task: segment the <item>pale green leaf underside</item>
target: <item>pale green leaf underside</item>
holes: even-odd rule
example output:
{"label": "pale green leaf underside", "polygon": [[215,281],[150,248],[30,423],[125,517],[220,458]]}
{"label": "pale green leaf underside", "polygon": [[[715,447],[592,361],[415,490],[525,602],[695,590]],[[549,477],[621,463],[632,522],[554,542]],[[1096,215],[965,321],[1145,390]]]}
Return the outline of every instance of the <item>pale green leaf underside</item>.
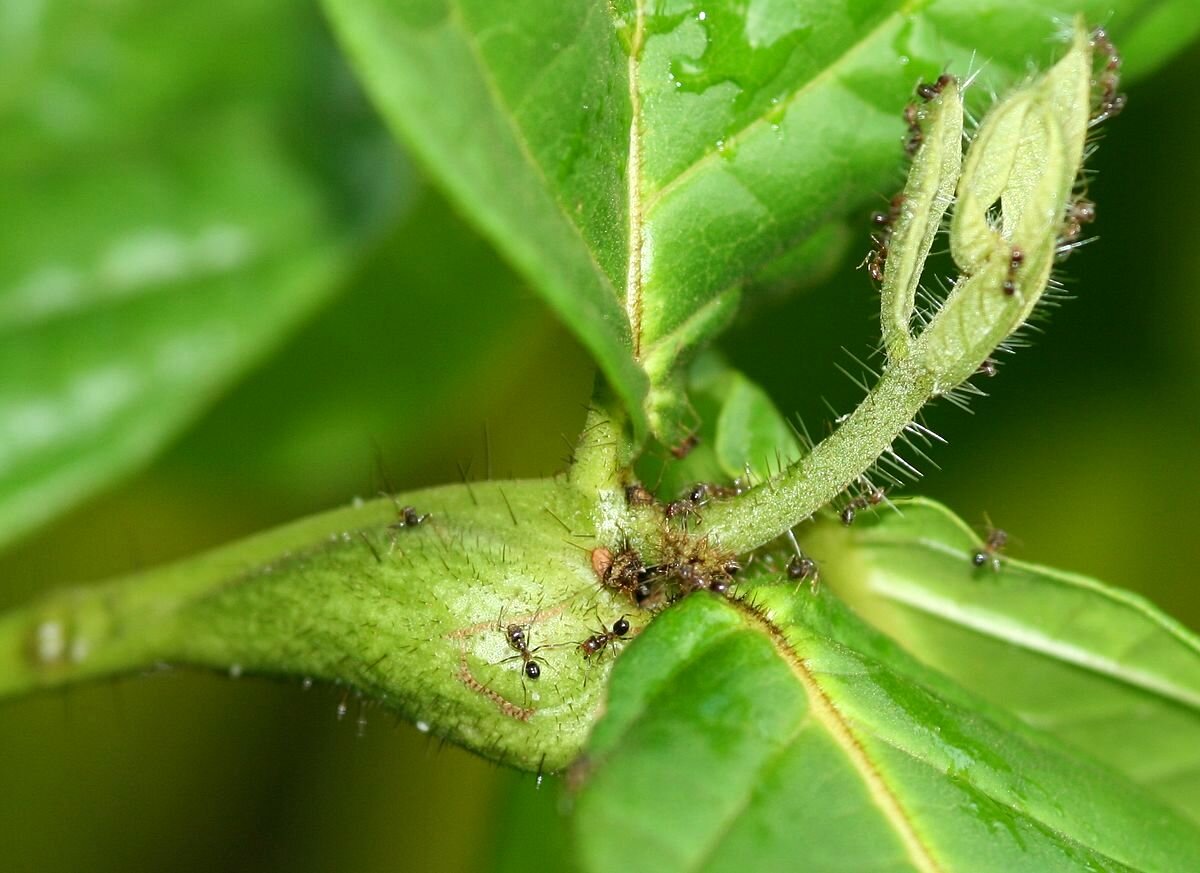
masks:
{"label": "pale green leaf underside", "polygon": [[854,608],[922,660],[953,677],[969,689],[1115,767],[1194,818],[1200,818],[1200,639],[1141,598],[1084,577],[1006,558],[999,572],[973,567],[969,557],[980,544],[978,536],[944,508],[922,499],[897,501],[899,513],[883,512],[875,519],[864,518],[848,531],[829,524],[810,538],[811,548],[824,557],[823,577]]}
{"label": "pale green leaf underside", "polygon": [[[328,296],[374,209],[393,201],[395,162],[386,143],[351,100],[334,107],[329,92],[346,86],[314,19],[277,0],[166,9],[150,2],[73,4],[46,9],[44,17],[0,16],[0,112],[0,177],[5,178],[0,244],[0,543],[10,540],[145,460],[289,328]],[[378,169],[368,192],[335,175],[365,157]],[[340,129],[317,147],[296,130],[292,113]]]}
{"label": "pale green leaf underside", "polygon": [[1192,826],[1117,774],[1069,753],[1053,739],[1023,727],[917,664],[866,628],[833,597],[776,589],[755,592],[784,628],[784,636],[772,635],[758,617],[715,598],[695,596],[655,621],[614,668],[607,714],[593,735],[585,771],[590,776],[578,803],[578,842],[585,870],[608,870],[616,847],[638,847],[624,855],[623,869],[634,871],[933,870],[1192,870],[1200,863],[1200,839]]}
{"label": "pale green leaf underside", "polygon": [[1062,51],[1050,38],[1079,10],[1137,48],[1129,66],[1144,70],[1200,29],[1186,2],[1011,2],[1004,0],[869,3],[755,0],[743,3],[540,0],[505,5],[476,0],[324,0],[378,104],[464,208],[532,282],[589,348],[640,424],[647,412],[656,435],[671,443],[695,425],[676,366],[726,324],[739,285],[802,244],[827,221],[898,187],[904,107],[915,82],[948,68],[961,75],[982,67],[975,109],[989,88],[1003,88],[1024,74],[1030,59],[1043,66]]}

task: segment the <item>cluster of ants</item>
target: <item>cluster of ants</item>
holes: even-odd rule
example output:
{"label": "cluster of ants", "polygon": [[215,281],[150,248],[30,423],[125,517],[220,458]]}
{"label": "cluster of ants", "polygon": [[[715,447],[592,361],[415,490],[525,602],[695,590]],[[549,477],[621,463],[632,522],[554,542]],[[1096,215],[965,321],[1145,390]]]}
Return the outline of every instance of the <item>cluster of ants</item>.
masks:
{"label": "cluster of ants", "polygon": [[[616,553],[603,545],[590,551],[593,570],[604,588],[627,598],[638,608],[655,612],[699,590],[730,597],[734,579],[743,568],[733,555],[716,549],[704,538],[693,538],[683,531],[665,530],[663,555],[657,563],[648,564],[637,550],[626,543]],[[665,519],[691,516],[712,497],[741,493],[742,485],[724,486],[698,482],[676,501],[661,505],[650,491],[639,485],[628,486],[625,494],[630,505],[663,507]],[[524,677],[533,681],[539,680],[545,660],[536,653],[548,646],[531,647],[531,624],[506,623],[496,622],[515,654],[500,663],[521,659]],[[627,640],[633,627],[625,615],[575,645],[586,661],[613,649],[615,643]],[[815,593],[821,575],[817,562],[801,549],[792,531],[787,532],[793,551],[784,569],[786,576],[800,585],[808,582]],[[1006,531],[989,526],[985,542],[969,556],[973,567],[989,566],[998,571],[1001,565],[1000,553],[1009,541]],[[840,520],[847,526],[853,523],[857,511],[881,504],[886,498],[885,488],[873,487],[852,499],[841,511]],[[764,558],[774,567],[773,556]]]}
{"label": "cluster of ants", "polygon": [[[539,680],[545,660],[536,653],[546,646],[530,647],[531,625],[511,623],[506,625],[501,620],[497,626],[505,635],[509,647],[517,653],[511,657],[504,659],[501,664],[518,658],[523,662],[522,671],[525,677],[534,681]],[[611,629],[603,627],[601,631],[591,635],[583,642],[575,644],[582,653],[585,659],[589,659],[605,651],[613,643],[627,639],[631,629],[631,625],[627,618],[623,616],[612,624]]]}
{"label": "cluster of ants", "polygon": [[[1122,59],[1108,35],[1101,27],[1091,33],[1091,47],[1102,56],[1103,67],[1090,83],[1096,95],[1089,124],[1094,126],[1120,113],[1126,104],[1126,96],[1118,92]],[[892,197],[887,211],[874,211],[870,218],[873,229],[871,236],[872,247],[863,262],[871,278],[877,283],[883,281],[892,231],[904,202],[903,192]],[[937,97],[955,78],[944,73],[931,83],[920,83],[915,92],[921,102],[913,101],[906,105],[903,116],[908,128],[905,138],[905,152],[910,157],[914,156],[924,142],[923,122],[926,115],[924,106]],[[1068,206],[1060,233],[1059,256],[1064,259],[1074,248],[1085,227],[1096,219],[1096,205],[1081,195]],[[1016,295],[1018,273],[1026,255],[1019,247],[1013,246],[1009,266],[1000,290],[1006,296]],[[989,376],[995,374],[995,362],[989,362],[980,370]]]}

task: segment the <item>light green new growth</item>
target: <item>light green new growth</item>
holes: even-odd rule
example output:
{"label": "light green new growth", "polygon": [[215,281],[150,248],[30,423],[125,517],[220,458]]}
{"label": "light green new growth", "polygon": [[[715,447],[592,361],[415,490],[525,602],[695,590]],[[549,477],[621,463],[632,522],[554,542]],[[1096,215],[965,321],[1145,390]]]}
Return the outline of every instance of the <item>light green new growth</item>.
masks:
{"label": "light green new growth", "polygon": [[[881,315],[887,362],[879,382],[854,412],[804,459],[736,500],[717,505],[706,514],[708,535],[728,549],[742,552],[781,534],[812,515],[852,484],[893,446],[925,403],[966,382],[1013,332],[1023,325],[1047,287],[1066,211],[1082,164],[1089,121],[1092,57],[1089,35],[1080,20],[1067,55],[1046,74],[997,103],[981,124],[958,175],[956,151],[963,111],[957,88],[948,84],[924,111],[922,146],[915,153],[904,200],[888,252]],[[956,191],[949,246],[961,273],[944,303],[915,336],[911,324],[916,288],[929,248],[946,208],[946,192],[956,175]]]}
{"label": "light green new growth", "polygon": [[962,159],[963,110],[958,82],[948,81],[942,90],[926,107],[922,123],[923,140],[914,158],[908,180],[902,193],[891,235],[881,291],[881,324],[884,343],[890,360],[897,361],[907,356],[911,339],[910,333],[917,291],[925,263],[946,211],[953,200],[955,185],[960,175]]}

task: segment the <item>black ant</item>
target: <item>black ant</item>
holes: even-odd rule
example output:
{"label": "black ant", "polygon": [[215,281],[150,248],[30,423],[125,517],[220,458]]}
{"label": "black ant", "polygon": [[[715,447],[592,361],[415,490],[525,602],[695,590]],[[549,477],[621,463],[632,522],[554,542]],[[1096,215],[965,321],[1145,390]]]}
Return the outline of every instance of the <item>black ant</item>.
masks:
{"label": "black ant", "polygon": [[403,528],[416,527],[422,524],[430,517],[430,513],[418,514],[417,510],[411,505],[407,505],[398,509],[398,520],[389,525],[389,529],[398,529]]}
{"label": "black ant", "polygon": [[528,645],[529,641],[529,625],[510,624],[502,627],[505,634],[509,647],[516,651],[518,655],[505,659],[502,663],[521,657],[523,664],[523,673],[529,680],[538,680],[541,674],[541,668],[539,661],[545,663],[544,659],[540,658],[535,654],[541,647],[530,649]]}
{"label": "black ant", "polygon": [[698,504],[689,498],[684,497],[667,504],[665,508],[665,516],[668,520],[678,518],[684,518],[686,523],[686,518],[694,518],[698,524],[703,523],[703,519],[698,510]]}
{"label": "black ant", "polygon": [[852,526],[858,511],[879,505],[886,499],[886,489],[879,487],[873,487],[869,492],[855,497],[842,510],[839,516],[844,526]]}
{"label": "black ant", "polygon": [[878,230],[871,235],[872,248],[860,266],[866,266],[869,274],[875,282],[883,281],[893,225],[899,216],[904,200],[904,195],[902,191],[892,198],[887,212],[876,211],[871,214],[870,221]]}
{"label": "black ant", "polygon": [[928,103],[935,98],[950,84],[954,81],[954,77],[949,74],[942,73],[934,83],[922,83],[917,86],[916,94]]}
{"label": "black ant", "polygon": [[[924,134],[921,124],[923,116],[922,111],[915,102],[911,102],[905,106],[904,119],[908,127],[908,134],[905,141],[905,151],[911,157],[918,151],[924,141]],[[917,96],[927,103],[936,98],[948,85],[954,81],[954,77],[948,74],[941,74],[934,83],[920,83],[916,89]]]}
{"label": "black ant", "polygon": [[873,247],[863,262],[871,279],[876,282],[882,282],[884,278],[888,253],[888,239],[882,235],[872,235]]}
{"label": "black ant", "polygon": [[789,561],[786,568],[787,578],[798,581],[796,591],[808,579],[813,591],[817,590],[820,576],[819,568],[816,562],[802,551],[792,531],[788,530],[786,534],[793,547],[795,554]]}
{"label": "black ant", "polygon": [[707,590],[717,594],[724,595],[728,593],[732,576],[742,568],[736,561],[729,561],[724,564],[718,572],[710,575],[705,573],[702,568],[691,562],[681,564],[675,567],[673,575],[683,587],[683,596],[696,591]]}
{"label": "black ant", "polygon": [[698,506],[705,505],[711,499],[720,499],[738,495],[745,492],[740,482],[735,481],[733,485],[727,486],[709,482],[696,482],[686,493],[686,498]]}
{"label": "black ant", "polygon": [[790,559],[786,571],[789,579],[796,580],[800,583],[811,578],[811,583],[815,588],[819,581],[819,569],[815,561],[806,555],[801,554]]}
{"label": "black ant", "polygon": [[898,218],[905,199],[904,193],[900,192],[892,197],[887,212],[877,210],[871,213],[870,220],[872,224],[879,229],[881,233],[890,233],[893,225]]}
{"label": "black ant", "polygon": [[631,629],[630,623],[624,616],[612,624],[612,631],[604,630],[591,636],[578,646],[587,660],[593,656],[600,653],[613,642],[626,639]]}
{"label": "black ant", "polygon": [[1001,566],[1001,558],[999,554],[1005,547],[1008,541],[1008,535],[1006,531],[993,527],[989,524],[987,535],[983,546],[972,554],[971,559],[974,566],[980,568],[990,564],[994,571],[999,571]]}

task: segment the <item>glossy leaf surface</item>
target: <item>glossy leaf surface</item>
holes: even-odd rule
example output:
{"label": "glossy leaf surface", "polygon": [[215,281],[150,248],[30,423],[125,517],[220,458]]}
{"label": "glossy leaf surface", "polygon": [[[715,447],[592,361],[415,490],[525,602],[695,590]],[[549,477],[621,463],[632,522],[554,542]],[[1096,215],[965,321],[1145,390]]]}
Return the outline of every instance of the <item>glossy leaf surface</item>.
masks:
{"label": "glossy leaf surface", "polygon": [[[58,5],[39,20],[7,15],[0,27],[0,82],[0,177],[6,180],[0,224],[0,541],[9,540],[146,459],[236,375],[337,288],[342,271],[370,228],[395,209],[398,164],[393,150],[356,95],[316,21],[293,4],[263,1],[168,8],[153,3]],[[21,40],[22,26],[39,27]]]}
{"label": "glossy leaf surface", "polygon": [[1002,557],[998,568],[973,566],[972,555],[983,546],[980,536],[941,506],[924,500],[904,500],[897,503],[898,513],[883,511],[875,519],[865,515],[849,531],[828,524],[806,542],[823,557],[823,578],[860,613],[925,662],[951,676],[970,690],[1127,774],[1166,801],[1200,821],[1200,639],[1140,597],[1077,575]]}
{"label": "glossy leaf surface", "polygon": [[1192,825],[1113,772],[1085,758],[1074,758],[1052,738],[1029,729],[907,658],[828,595],[792,594],[787,587],[756,591],[762,613],[706,596],[692,597],[654,622],[614,667],[607,714],[593,735],[584,769],[587,781],[578,803],[578,843],[586,870],[606,870],[617,847],[637,846],[625,858],[626,869],[637,871],[808,870],[1190,870],[1200,861],[1200,841]]}

